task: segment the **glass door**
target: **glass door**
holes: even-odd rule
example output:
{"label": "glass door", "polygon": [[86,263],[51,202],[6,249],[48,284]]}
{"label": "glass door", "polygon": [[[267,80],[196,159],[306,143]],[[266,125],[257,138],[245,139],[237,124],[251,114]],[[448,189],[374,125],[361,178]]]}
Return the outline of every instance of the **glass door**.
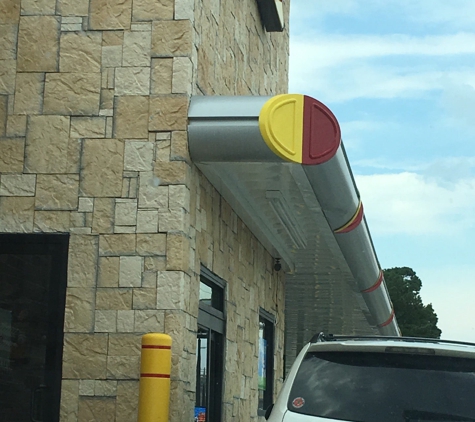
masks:
{"label": "glass door", "polygon": [[0,234],[0,420],[7,422],[55,422],[59,420],[59,413],[64,317],[65,297],[67,273],[68,235],[60,235]]}

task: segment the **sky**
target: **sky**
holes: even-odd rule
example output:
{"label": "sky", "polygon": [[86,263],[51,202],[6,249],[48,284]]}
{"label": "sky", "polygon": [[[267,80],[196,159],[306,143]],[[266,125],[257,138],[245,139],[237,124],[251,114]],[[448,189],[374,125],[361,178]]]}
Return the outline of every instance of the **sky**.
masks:
{"label": "sky", "polygon": [[422,281],[421,297],[425,305],[431,302],[439,319],[438,325],[444,339],[475,342],[475,0],[291,0],[290,33],[290,69],[289,92],[310,95],[327,105],[339,121],[343,140],[362,200],[371,235],[382,268],[411,267]]}

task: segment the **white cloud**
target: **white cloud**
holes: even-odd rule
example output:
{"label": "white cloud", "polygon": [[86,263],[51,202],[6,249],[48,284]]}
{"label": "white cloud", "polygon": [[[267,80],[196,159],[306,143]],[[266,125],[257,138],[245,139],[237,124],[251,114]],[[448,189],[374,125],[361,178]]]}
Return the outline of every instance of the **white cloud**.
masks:
{"label": "white cloud", "polygon": [[[339,101],[346,101],[358,98],[380,98],[419,97],[430,91],[436,90],[449,92],[462,84],[475,88],[475,77],[472,66],[468,67],[458,60],[459,56],[475,58],[475,33],[460,33],[451,35],[418,37],[402,35],[372,36],[362,35],[324,35],[293,38],[290,49],[290,91],[310,93],[324,100]],[[436,61],[436,57],[450,57],[451,61]]]}
{"label": "white cloud", "polygon": [[454,34],[419,37],[400,34],[382,35],[361,35],[357,34],[345,35],[313,35],[307,34],[292,38],[290,48],[291,60],[304,60],[310,58],[324,67],[340,65],[346,61],[393,56],[440,56],[470,54],[475,54],[475,33],[459,33]]}
{"label": "white cloud", "polygon": [[405,172],[403,173],[379,175],[355,176],[356,182],[360,192],[371,232],[379,235],[390,234],[427,235],[453,235],[475,227],[475,217],[473,213],[475,206],[475,178],[460,180],[448,186],[441,186],[434,180],[427,179],[415,173]]}

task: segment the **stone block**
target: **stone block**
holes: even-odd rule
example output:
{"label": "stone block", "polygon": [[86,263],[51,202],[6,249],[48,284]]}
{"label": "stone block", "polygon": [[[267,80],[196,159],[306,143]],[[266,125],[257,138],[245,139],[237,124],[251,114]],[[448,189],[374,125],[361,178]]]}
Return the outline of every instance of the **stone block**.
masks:
{"label": "stone block", "polygon": [[94,327],[94,290],[90,288],[74,287],[67,288],[66,297],[65,318],[64,329],[66,333],[78,332],[85,333],[92,332]]}
{"label": "stone block", "polygon": [[0,196],[35,196],[36,175],[20,174],[4,174],[0,180]]}
{"label": "stone block", "polygon": [[[182,310],[185,309],[185,296],[190,287],[189,284],[189,277],[185,275],[185,273],[181,271],[159,271],[157,277],[156,301],[158,309],[178,309]],[[185,283],[185,276],[187,281]]]}
{"label": "stone block", "polygon": [[105,133],[106,117],[72,117],[71,119],[70,138],[105,138]]}
{"label": "stone block", "polygon": [[63,379],[61,383],[60,416],[61,421],[72,421],[77,420],[78,414],[79,392],[79,380],[65,380]]}
{"label": "stone block", "polygon": [[160,179],[160,183],[163,185],[184,185],[188,183],[190,179],[190,168],[188,164],[184,162],[180,161],[173,161],[171,162],[161,162],[156,166],[154,171],[156,176]]}
{"label": "stone block", "polygon": [[155,21],[152,25],[152,57],[159,57],[190,56],[192,51],[192,34],[193,30],[190,20],[171,20],[169,21]]}
{"label": "stone block", "polygon": [[119,279],[119,287],[140,287],[143,268],[143,258],[138,256],[120,256]]}
{"label": "stone block", "polygon": [[46,75],[45,82],[44,105],[44,113],[49,114],[98,115],[99,111],[101,84],[101,77],[100,73],[51,73]]}
{"label": "stone block", "polygon": [[115,224],[121,226],[135,226],[137,221],[137,200],[133,199],[116,199],[115,212]]}
{"label": "stone block", "polygon": [[98,287],[107,287],[109,288],[118,287],[119,283],[119,265],[120,261],[119,257],[100,257],[98,265]]}
{"label": "stone block", "polygon": [[78,420],[81,421],[108,422],[115,422],[116,402],[114,397],[80,397],[78,409]]}
{"label": "stone block", "polygon": [[119,96],[130,95],[149,95],[150,91],[150,67],[122,67],[115,70],[115,80],[114,84],[115,88],[115,95]]}
{"label": "stone block", "polygon": [[0,60],[14,60],[16,57],[17,31],[17,25],[11,24],[0,24]]}
{"label": "stone block", "polygon": [[118,1],[114,0],[90,0],[89,17],[89,28],[95,30],[129,29],[131,21],[131,10],[132,0],[122,0]]}
{"label": "stone block", "polygon": [[137,217],[137,228],[136,233],[157,233],[158,229],[159,213],[155,210],[138,210]]}
{"label": "stone block", "polygon": [[55,15],[56,0],[21,0],[21,15]]}
{"label": "stone block", "polygon": [[0,197],[0,221],[2,222],[0,230],[3,232],[31,233],[33,229],[34,207],[34,198],[30,197]]}
{"label": "stone block", "polygon": [[115,200],[112,198],[94,198],[94,207],[92,223],[92,228],[93,232],[98,233],[113,233],[113,224],[115,204]]}
{"label": "stone block", "polygon": [[93,288],[96,284],[97,267],[98,253],[98,241],[97,236],[81,235],[72,235],[70,238],[68,265],[68,287]]}
{"label": "stone block", "polygon": [[80,187],[82,192],[85,196],[104,197],[120,197],[122,189],[122,178],[124,151],[124,145],[122,141],[115,139],[103,139],[99,140],[89,139],[84,140],[82,167],[82,177]]}
{"label": "stone block", "polygon": [[134,328],[135,332],[139,333],[156,332],[163,332],[164,328],[164,311],[158,310],[136,310],[135,313],[135,324]]}
{"label": "stone block", "polygon": [[174,8],[173,1],[169,0],[134,0],[133,4],[132,13],[132,21],[143,21],[166,20],[172,20],[173,16]]}
{"label": "stone block", "polygon": [[135,357],[140,356],[141,350],[141,340],[142,336],[138,334],[110,334],[109,337],[108,352],[108,356],[112,356],[117,357],[122,356]]}
{"label": "stone block", "polygon": [[0,60],[0,95],[5,94],[13,94],[15,90],[16,68],[16,60]]}
{"label": "stone block", "polygon": [[105,380],[98,380],[94,381],[94,396],[115,397],[117,394],[117,381]]}
{"label": "stone block", "polygon": [[43,105],[44,77],[45,79],[44,73],[18,73],[16,77],[16,85],[14,105],[14,110],[15,114],[41,114]]}
{"label": "stone block", "polygon": [[154,234],[137,234],[137,253],[143,256],[165,255],[166,251],[166,245],[167,239],[165,234],[161,233]]}
{"label": "stone block", "polygon": [[124,32],[123,53],[123,59],[122,66],[150,67],[150,62],[151,32],[138,31],[134,32]]}
{"label": "stone block", "polygon": [[6,137],[25,137],[26,133],[26,125],[27,119],[25,115],[11,115],[7,117],[6,128]]}
{"label": "stone block", "polygon": [[149,130],[152,131],[162,131],[183,130],[187,130],[188,112],[188,98],[184,96],[175,95],[164,97],[165,96],[153,97],[150,98],[150,106]]}
{"label": "stone block", "polygon": [[160,186],[160,179],[154,176],[153,172],[140,172],[139,183],[139,193],[138,197],[139,201],[139,209],[142,208],[168,209],[168,186]]}
{"label": "stone block", "polygon": [[114,90],[112,89],[101,89],[101,93],[100,112],[104,109],[112,110],[113,112],[114,104]]}
{"label": "stone block", "polygon": [[[148,257],[145,257],[144,264],[144,268],[146,272],[150,272],[150,273],[158,271],[165,271],[166,269],[166,257],[164,256],[152,256]],[[155,279],[155,284],[146,284],[150,287],[156,286],[156,281]],[[147,275],[147,273],[144,273],[144,279]]]}
{"label": "stone block", "polygon": [[103,42],[103,46],[121,46],[123,42],[124,33],[125,32],[121,30],[115,31],[109,31],[111,30],[103,32],[102,38]]}
{"label": "stone block", "polygon": [[25,146],[25,142],[24,138],[0,138],[0,172],[3,173],[14,172],[18,173],[23,171],[23,163]]}
{"label": "stone block", "polygon": [[152,28],[152,23],[150,22],[132,22],[131,25],[131,29],[132,31],[143,32],[151,32]]}
{"label": "stone block", "polygon": [[57,72],[59,63],[58,57],[59,49],[60,24],[58,18],[54,16],[21,16],[20,21],[18,40],[17,72]]}
{"label": "stone block", "polygon": [[121,67],[122,63],[122,45],[103,45],[102,50],[102,64],[103,68]]}
{"label": "stone block", "polygon": [[[8,105],[8,96],[6,95],[0,95],[0,137],[1,137],[5,136],[6,132],[7,123]],[[23,135],[15,135],[18,136],[25,136]]]}
{"label": "stone block", "polygon": [[173,231],[187,233],[189,229],[190,225],[190,221],[189,214],[183,209],[173,209],[175,210],[161,211],[159,213],[159,231],[163,233]]}
{"label": "stone block", "polygon": [[152,288],[135,288],[133,294],[133,309],[157,309],[157,294],[156,289]]}
{"label": "stone block", "polygon": [[189,154],[187,132],[183,131],[172,131],[171,142],[170,161],[185,161],[189,163],[191,162]]}
{"label": "stone block", "polygon": [[190,248],[189,239],[182,234],[178,233],[170,233],[170,231],[167,235],[167,270],[187,271],[189,270],[190,258]]}
{"label": "stone block", "polygon": [[84,396],[94,396],[94,389],[95,381],[93,380],[79,380],[79,395]]}
{"label": "stone block", "polygon": [[68,232],[70,228],[70,212],[64,211],[36,211],[34,217],[34,232]]}
{"label": "stone block", "polygon": [[0,0],[0,9],[3,13],[0,13],[0,24],[16,24],[19,22],[20,14],[20,0]]}
{"label": "stone block", "polygon": [[130,255],[135,254],[136,250],[136,236],[133,234],[114,234],[110,235],[106,234],[107,235],[101,235],[99,241],[99,252],[100,256],[111,256]]}
{"label": "stone block", "polygon": [[187,19],[191,21],[192,23],[194,20],[194,9],[195,4],[194,0],[175,0],[175,5],[174,18],[177,20],[182,20]]}
{"label": "stone block", "polygon": [[100,72],[101,68],[102,38],[101,33],[89,31],[90,32],[70,32],[61,34],[60,49],[60,72],[77,73],[91,73]]}
{"label": "stone block", "polygon": [[121,333],[122,332],[133,332],[134,330],[135,311],[131,310],[118,310],[117,313],[117,332]]}
{"label": "stone block", "polygon": [[158,140],[160,141],[156,141],[156,149],[155,160],[157,161],[156,165],[160,165],[160,162],[169,162],[170,160],[170,154],[171,146],[170,148],[171,141],[169,140]]}
{"label": "stone block", "polygon": [[171,94],[172,92],[173,63],[173,59],[169,58],[156,58],[152,59],[151,66],[151,94],[155,95],[164,94]]}
{"label": "stone block", "polygon": [[133,381],[120,380],[118,383],[117,390],[116,417],[115,422],[130,422],[136,419],[137,415],[138,398],[139,390],[139,385],[138,381]]}
{"label": "stone block", "polygon": [[81,23],[67,23],[65,24],[61,24],[61,28],[60,26],[62,32],[77,32],[82,31],[83,27]]}
{"label": "stone block", "polygon": [[113,333],[117,331],[117,311],[113,310],[95,310],[94,328],[94,332],[100,332]]}
{"label": "stone block", "polygon": [[140,355],[136,356],[109,356],[107,359],[107,377],[113,379],[139,379]]}
{"label": "stone block", "polygon": [[67,16],[88,16],[89,8],[89,0],[58,0],[58,11],[60,15],[64,17]]}
{"label": "stone block", "polygon": [[182,208],[188,211],[190,210],[190,191],[186,185],[169,185],[169,193],[170,197],[169,202],[169,210],[180,209]]}
{"label": "stone block", "polygon": [[26,143],[26,161],[25,166],[27,171],[33,173],[67,173],[70,160],[68,152],[68,146],[70,122],[70,118],[65,116],[30,116],[28,120]]}
{"label": "stone block", "polygon": [[46,175],[40,174],[37,176],[36,199],[35,208],[41,210],[73,210],[77,209],[78,201],[79,175],[75,174],[62,174]]}
{"label": "stone block", "polygon": [[173,60],[172,92],[172,93],[177,94],[185,94],[189,95],[191,94],[193,78],[192,77],[192,72],[193,72],[191,59],[188,57],[174,57]]}
{"label": "stone block", "polygon": [[96,292],[96,310],[128,310],[132,309],[132,289],[122,288],[112,288],[108,287],[106,288],[98,288]]}
{"label": "stone block", "polygon": [[[142,287],[145,288],[152,288],[156,289],[156,280],[157,276],[156,272],[152,271],[145,271],[142,275]],[[166,259],[164,258],[166,257],[163,256],[159,257],[152,257],[155,258],[161,258]],[[147,258],[146,256],[145,261],[147,261],[148,257]],[[148,264],[144,264],[144,267],[149,264],[147,263]]]}
{"label": "stone block", "polygon": [[152,165],[153,161],[154,145],[153,143],[146,141],[125,141],[125,149],[124,170],[139,171],[151,171],[153,167]]}
{"label": "stone block", "polygon": [[125,96],[116,98],[116,108],[115,119],[114,136],[121,139],[128,138],[138,139],[136,138],[148,139],[149,100],[147,96]]}

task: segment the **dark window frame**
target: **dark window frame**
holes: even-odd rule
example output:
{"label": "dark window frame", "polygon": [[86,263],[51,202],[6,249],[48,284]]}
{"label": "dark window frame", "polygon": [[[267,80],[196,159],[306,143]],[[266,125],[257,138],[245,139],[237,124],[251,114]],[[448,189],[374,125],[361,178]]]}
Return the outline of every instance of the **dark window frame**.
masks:
{"label": "dark window frame", "polygon": [[[225,299],[226,289],[226,282],[208,269],[202,265],[200,276],[200,283],[204,283],[212,289],[211,305],[200,300],[199,306],[198,319],[198,332],[203,332],[207,331],[207,344],[209,348],[209,353],[207,358],[208,378],[208,390],[207,422],[220,422],[222,417],[222,398],[224,382],[225,346],[226,313],[225,311],[226,303]],[[199,378],[199,367],[197,364],[197,382]]]}
{"label": "dark window frame", "polygon": [[[31,409],[31,412],[45,412],[45,417],[52,422],[59,421],[62,377],[64,330],[64,325],[68,268],[69,240],[69,233],[0,233],[0,254],[29,255],[50,255],[54,257],[50,281],[51,285],[48,302],[50,323],[47,341],[47,347],[49,352],[46,356],[45,365],[45,382],[50,390],[47,394],[50,406],[44,407],[39,404],[40,395],[44,394],[43,387],[37,388],[33,396],[31,405],[35,404],[35,409]],[[33,419],[36,415],[30,415]]]}
{"label": "dark window frame", "polygon": [[266,369],[265,373],[266,377],[266,388],[264,391],[264,396],[262,406],[259,399],[258,401],[258,416],[265,416],[266,410],[269,406],[273,404],[274,384],[274,366],[275,358],[274,360],[275,348],[275,329],[276,317],[272,314],[261,307],[259,310],[259,326],[262,321],[265,325],[263,338],[267,341],[266,349],[267,347],[266,356]]}

